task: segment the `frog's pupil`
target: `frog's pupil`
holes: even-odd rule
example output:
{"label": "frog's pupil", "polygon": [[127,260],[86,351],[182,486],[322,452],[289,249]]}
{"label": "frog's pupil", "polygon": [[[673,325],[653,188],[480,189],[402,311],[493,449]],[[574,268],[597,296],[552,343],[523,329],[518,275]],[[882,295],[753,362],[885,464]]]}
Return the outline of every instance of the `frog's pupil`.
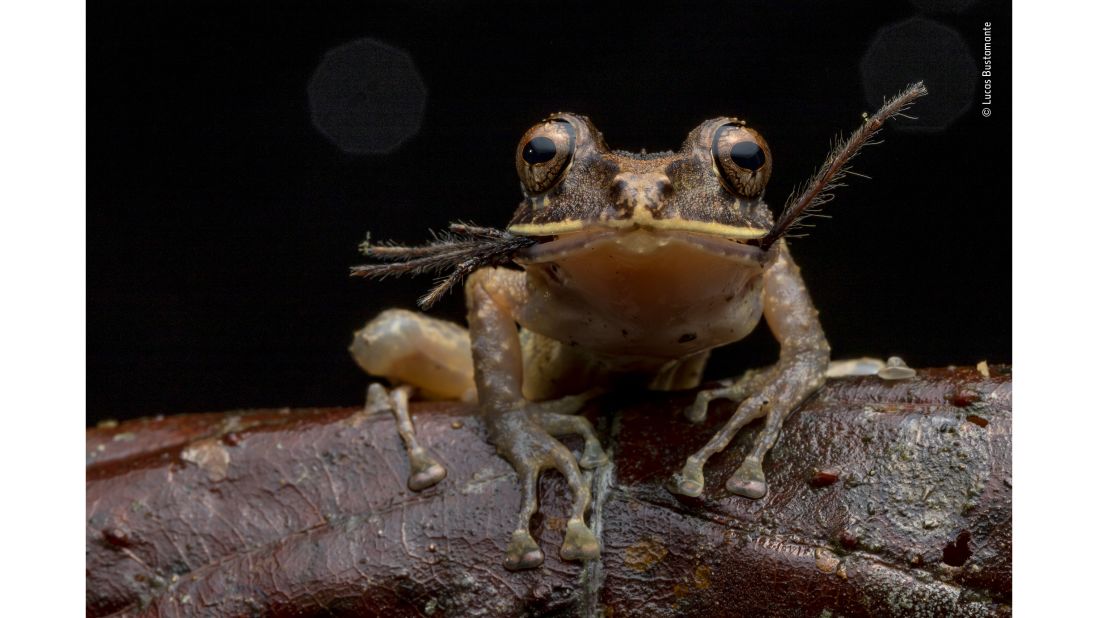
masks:
{"label": "frog's pupil", "polygon": [[534,164],[543,163],[552,159],[556,154],[556,148],[554,142],[549,138],[542,136],[537,136],[530,140],[523,149],[522,156],[525,161],[530,164]]}
{"label": "frog's pupil", "polygon": [[754,171],[762,167],[765,162],[765,154],[759,145],[753,142],[747,141],[741,141],[736,143],[732,146],[730,156],[734,163],[742,168]]}

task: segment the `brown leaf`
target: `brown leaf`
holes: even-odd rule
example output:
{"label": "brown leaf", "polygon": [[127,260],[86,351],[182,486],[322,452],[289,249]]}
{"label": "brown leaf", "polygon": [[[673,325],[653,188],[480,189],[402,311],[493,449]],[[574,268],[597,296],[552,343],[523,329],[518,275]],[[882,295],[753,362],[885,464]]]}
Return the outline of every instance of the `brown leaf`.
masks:
{"label": "brown leaf", "polygon": [[[737,497],[723,488],[758,428],[751,426],[708,465],[704,499],[685,501],[664,490],[664,483],[730,414],[732,404],[715,403],[704,426],[691,425],[682,416],[691,394],[602,397],[588,410],[614,462],[592,475],[596,501],[590,519],[603,544],[602,560],[585,566],[557,558],[562,535],[550,523],[566,515],[570,500],[564,481],[553,472],[541,482],[542,510],[533,531],[546,553],[546,564],[538,570],[511,574],[502,567],[502,556],[519,507],[514,473],[485,441],[483,427],[471,407],[449,403],[417,404],[412,408],[421,441],[450,471],[443,483],[417,494],[406,489],[408,463],[390,416],[365,417],[355,408],[192,415],[128,422],[87,432],[87,614],[160,616],[319,615],[434,616],[587,615],[598,609],[612,616],[810,615],[903,616],[917,608],[929,615],[1008,615],[1011,598],[1011,390],[1009,368],[993,367],[986,378],[974,369],[924,370],[913,380],[887,382],[874,377],[834,380],[785,423],[780,440],[765,462],[771,492],[759,501]],[[975,394],[961,408],[950,401],[963,389]],[[838,478],[828,485],[811,482],[821,469]],[[976,414],[986,425],[966,420]]]}

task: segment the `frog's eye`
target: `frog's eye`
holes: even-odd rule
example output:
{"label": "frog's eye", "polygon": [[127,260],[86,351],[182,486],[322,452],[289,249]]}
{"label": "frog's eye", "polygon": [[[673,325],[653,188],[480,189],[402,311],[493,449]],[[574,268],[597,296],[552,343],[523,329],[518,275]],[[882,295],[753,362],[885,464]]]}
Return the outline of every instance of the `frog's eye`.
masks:
{"label": "frog's eye", "polygon": [[527,131],[520,142],[516,154],[516,168],[523,185],[530,193],[541,193],[549,189],[562,179],[572,161],[575,148],[575,129],[567,120],[556,118],[541,123]]}
{"label": "frog's eye", "polygon": [[757,132],[738,123],[728,123],[715,130],[712,146],[712,156],[723,185],[730,192],[749,198],[756,197],[762,193],[768,181],[771,171],[770,151],[764,139]]}

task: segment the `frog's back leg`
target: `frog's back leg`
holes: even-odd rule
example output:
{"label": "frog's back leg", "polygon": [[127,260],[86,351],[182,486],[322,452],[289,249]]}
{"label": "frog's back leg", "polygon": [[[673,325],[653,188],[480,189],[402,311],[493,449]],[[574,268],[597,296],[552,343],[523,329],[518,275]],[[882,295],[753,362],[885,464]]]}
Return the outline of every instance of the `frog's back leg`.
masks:
{"label": "frog's back leg", "polygon": [[596,390],[610,385],[611,369],[604,360],[597,358],[581,348],[567,345],[559,341],[529,330],[521,329],[519,334],[523,360],[523,394],[528,401],[540,401],[553,400],[587,391],[591,393]]}
{"label": "frog's back leg", "polygon": [[[416,387],[418,394],[437,399],[459,399],[471,402],[476,400],[469,332],[460,325],[403,309],[391,309],[382,312],[356,333],[349,349],[357,364],[369,374],[387,379],[396,384],[409,384]],[[604,363],[579,349],[566,346],[557,341],[528,330],[521,330],[520,335],[524,369],[523,393],[531,402],[555,399],[607,384],[608,369]],[[685,387],[697,386],[696,382]]]}
{"label": "frog's back leg", "polygon": [[476,395],[469,335],[466,329],[456,324],[404,309],[391,309],[382,312],[356,333],[349,349],[356,362],[369,374],[386,378],[395,383],[412,385],[422,394],[431,398],[475,401]]}

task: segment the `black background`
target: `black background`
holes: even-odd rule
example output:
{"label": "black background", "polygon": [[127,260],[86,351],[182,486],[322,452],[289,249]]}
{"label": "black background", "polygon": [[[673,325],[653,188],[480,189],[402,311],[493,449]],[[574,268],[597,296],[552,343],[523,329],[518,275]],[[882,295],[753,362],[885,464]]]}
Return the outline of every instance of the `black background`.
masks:
{"label": "black background", "polygon": [[[368,381],[344,350],[353,331],[383,307],[412,305],[431,280],[366,282],[346,276],[365,234],[413,242],[457,219],[504,226],[521,197],[512,159],[516,142],[528,126],[554,110],[589,115],[614,149],[675,150],[693,127],[710,117],[736,114],[766,136],[776,161],[767,200],[773,208],[822,161],[833,135],[850,130],[879,103],[880,91],[925,77],[932,94],[911,112],[932,120],[957,115],[948,126],[927,129],[894,123],[884,131],[885,143],[862,153],[856,169],[874,180],[852,178],[810,236],[792,243],[836,357],[901,355],[913,366],[1010,361],[1010,193],[1009,4],[986,2],[727,2],[684,5],[430,2],[368,3],[162,2],[97,2],[88,16],[88,419],[249,407],[358,404]],[[312,124],[306,84],[328,50],[366,36],[408,52],[428,90],[421,128],[389,155],[353,155],[341,151]],[[764,328],[718,355],[710,373],[714,378],[774,358],[777,348]],[[932,39],[874,54],[871,44],[882,29],[913,18],[925,29],[956,33],[962,49]],[[985,20],[994,25],[994,114],[980,117],[979,59]],[[433,314],[461,320],[460,294],[451,294]]]}

